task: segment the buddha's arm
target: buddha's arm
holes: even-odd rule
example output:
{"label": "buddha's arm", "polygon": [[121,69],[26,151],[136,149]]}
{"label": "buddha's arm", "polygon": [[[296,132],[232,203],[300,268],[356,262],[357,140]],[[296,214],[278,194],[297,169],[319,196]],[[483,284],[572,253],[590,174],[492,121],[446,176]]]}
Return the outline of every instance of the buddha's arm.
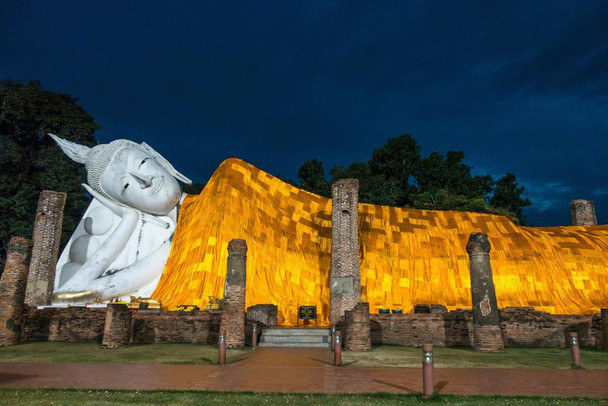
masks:
{"label": "buddha's arm", "polygon": [[88,290],[93,280],[99,278],[109,267],[116,259],[136,228],[139,218],[138,212],[131,208],[119,205],[100,195],[87,186],[84,187],[105,206],[121,218],[120,223],[112,233],[90,257],[86,261],[78,271],[67,281],[61,287],[57,292],[79,291]]}
{"label": "buddha's arm", "polygon": [[165,241],[161,246],[149,255],[134,263],[109,275],[88,281],[84,287],[80,289],[65,289],[69,282],[53,295],[53,302],[62,302],[106,300],[116,297],[127,295],[149,284],[161,275],[168,257],[171,245],[170,241]]}

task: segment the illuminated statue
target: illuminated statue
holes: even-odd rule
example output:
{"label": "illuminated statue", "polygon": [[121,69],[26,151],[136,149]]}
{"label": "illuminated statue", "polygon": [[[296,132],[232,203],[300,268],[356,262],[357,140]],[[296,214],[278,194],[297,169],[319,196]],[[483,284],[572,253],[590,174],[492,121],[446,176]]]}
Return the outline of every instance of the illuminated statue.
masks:
{"label": "illuminated statue", "polygon": [[152,293],[161,275],[168,256],[177,219],[177,211],[183,194],[176,179],[186,183],[191,183],[189,179],[175,170],[171,164],[147,144],[139,144],[126,140],[116,140],[108,144],[102,144],[91,148],[61,139],[53,134],[49,134],[72,160],[85,164],[88,184],[82,184],[94,198],[58,261],[54,288],[53,303],[76,303],[99,301],[130,295],[147,297]]}

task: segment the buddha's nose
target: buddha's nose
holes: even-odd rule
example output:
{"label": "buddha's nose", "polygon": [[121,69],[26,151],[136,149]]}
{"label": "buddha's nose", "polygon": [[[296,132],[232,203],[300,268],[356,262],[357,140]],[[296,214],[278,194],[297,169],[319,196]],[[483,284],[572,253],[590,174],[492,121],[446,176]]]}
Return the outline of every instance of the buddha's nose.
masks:
{"label": "buddha's nose", "polygon": [[140,186],[141,189],[145,189],[151,186],[152,184],[153,177],[151,176],[146,177],[142,177],[135,175],[134,174],[135,179],[139,182]]}

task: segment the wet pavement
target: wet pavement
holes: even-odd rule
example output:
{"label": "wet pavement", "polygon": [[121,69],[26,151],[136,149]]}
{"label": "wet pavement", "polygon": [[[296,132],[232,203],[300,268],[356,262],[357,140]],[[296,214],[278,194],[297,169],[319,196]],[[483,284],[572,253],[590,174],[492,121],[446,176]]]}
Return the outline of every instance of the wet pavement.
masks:
{"label": "wet pavement", "polygon": [[[143,364],[50,364],[0,363],[0,387],[108,389],[153,390],[202,390],[225,391],[283,392],[356,393],[385,392],[400,393],[417,393],[422,391],[422,368],[349,368],[333,366],[333,353],[327,349],[303,348],[269,348],[265,347],[248,352],[244,357],[226,366]],[[435,368],[435,390],[441,393],[452,394],[577,396],[608,397],[608,369],[597,370],[545,369],[491,369],[481,368],[469,369]]]}

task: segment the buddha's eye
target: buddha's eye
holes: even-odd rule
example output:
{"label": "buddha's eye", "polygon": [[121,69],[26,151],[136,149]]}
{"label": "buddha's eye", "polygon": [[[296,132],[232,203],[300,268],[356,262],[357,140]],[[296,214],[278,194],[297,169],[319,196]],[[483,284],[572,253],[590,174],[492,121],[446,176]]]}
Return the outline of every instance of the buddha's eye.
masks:
{"label": "buddha's eye", "polygon": [[139,167],[141,167],[148,159],[149,158],[145,158],[140,162]]}
{"label": "buddha's eye", "polygon": [[123,188],[123,192],[124,191],[128,188],[130,183],[126,183]]}

